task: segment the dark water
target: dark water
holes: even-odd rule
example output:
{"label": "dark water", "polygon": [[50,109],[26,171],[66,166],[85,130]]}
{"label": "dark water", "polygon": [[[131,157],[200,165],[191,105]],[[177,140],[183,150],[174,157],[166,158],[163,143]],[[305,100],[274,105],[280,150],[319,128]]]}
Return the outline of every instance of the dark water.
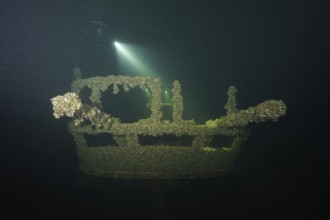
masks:
{"label": "dark water", "polygon": [[[15,215],[61,218],[135,217],[143,217],[155,219],[183,219],[194,216],[208,218],[212,214],[220,217],[266,217],[270,219],[307,216],[317,219],[329,215],[327,208],[329,203],[328,134],[329,130],[328,103],[329,64],[327,56],[329,51],[328,8],[320,1],[213,1],[147,1],[143,3],[131,1],[11,1],[3,0],[0,8],[1,116],[1,196],[3,213]],[[73,79],[72,68],[79,65],[85,77],[122,73],[115,50],[111,43],[115,40],[139,46],[142,52],[137,57],[147,60],[164,83],[180,79],[185,104],[184,119],[194,118],[201,123],[224,114],[227,87],[233,84],[238,88],[238,107],[242,109],[255,105],[267,99],[282,99],[288,105],[287,115],[276,123],[270,122],[250,125],[251,135],[242,147],[235,171],[223,177],[193,180],[165,180],[161,181],[141,180],[119,180],[88,177],[78,171],[78,161],[73,140],[67,129],[67,119],[54,120],[49,98],[68,92]],[[133,114],[137,112],[130,111],[122,114]]]}

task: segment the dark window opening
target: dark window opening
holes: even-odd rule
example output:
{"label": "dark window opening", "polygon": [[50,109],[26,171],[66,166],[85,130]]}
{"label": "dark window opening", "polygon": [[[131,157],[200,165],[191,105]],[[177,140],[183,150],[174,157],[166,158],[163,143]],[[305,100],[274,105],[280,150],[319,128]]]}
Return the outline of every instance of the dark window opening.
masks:
{"label": "dark window opening", "polygon": [[227,148],[231,147],[233,139],[234,138],[226,136],[220,135],[217,135],[213,136],[213,137],[209,147],[220,148],[226,147]]}
{"label": "dark window opening", "polygon": [[84,137],[87,142],[88,146],[93,147],[103,147],[111,145],[112,146],[118,146],[118,145],[114,138],[112,134],[107,134],[108,133],[104,134],[98,134],[96,135],[84,134]]}
{"label": "dark window opening", "polygon": [[148,109],[147,103],[151,101],[146,95],[142,89],[138,87],[132,88],[131,87],[129,91],[125,91],[122,86],[118,86],[119,90],[119,93],[113,95],[113,86],[110,86],[108,90],[102,93],[102,107],[103,105],[102,111],[109,113],[112,117],[120,118],[122,123],[130,123],[139,121],[141,119],[150,117],[151,112],[149,107]]}
{"label": "dark window opening", "polygon": [[79,96],[83,104],[87,104],[91,106],[92,104],[90,99],[89,98],[91,94],[91,90],[92,91],[90,88],[86,87],[82,88],[84,89],[81,89]]}

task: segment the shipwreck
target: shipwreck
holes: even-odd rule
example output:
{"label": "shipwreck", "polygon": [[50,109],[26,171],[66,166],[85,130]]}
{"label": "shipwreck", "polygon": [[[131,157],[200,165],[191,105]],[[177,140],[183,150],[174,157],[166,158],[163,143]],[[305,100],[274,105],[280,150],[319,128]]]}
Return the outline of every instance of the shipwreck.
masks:
{"label": "shipwreck", "polygon": [[[74,68],[75,79],[71,86],[71,91],[61,96],[57,96],[51,99],[55,118],[66,116],[72,118],[68,126],[76,145],[79,158],[79,166],[82,172],[90,175],[106,177],[123,178],[197,178],[223,175],[233,170],[235,166],[235,161],[240,150],[241,145],[248,136],[248,124],[269,121],[276,121],[285,114],[287,108],[282,100],[267,100],[256,106],[241,110],[237,109],[236,96],[237,89],[232,85],[228,90],[228,100],[225,105],[226,115],[213,120],[209,120],[202,124],[198,124],[193,120],[183,120],[184,105],[179,81],[174,81],[172,90],[170,103],[162,101],[161,79],[152,77],[112,75],[103,77],[99,76],[82,79],[79,68]],[[111,95],[115,96],[123,91],[129,93],[132,88],[137,88],[150,91],[151,97],[149,105],[150,115],[132,123],[122,122],[121,118],[115,117],[109,112],[102,111],[103,93],[108,90],[112,90]],[[115,141],[111,144],[95,147],[86,139],[86,135],[92,135],[96,137],[104,134],[109,135]],[[167,142],[154,144],[150,142],[141,141],[147,139],[160,138],[175,137],[176,141],[171,144]],[[225,146],[216,146],[212,145],[213,138],[218,136],[228,139]],[[88,103],[83,103],[81,96],[81,91],[87,88],[89,92]],[[163,112],[164,106],[171,109],[171,117],[164,118]],[[188,144],[178,141],[183,137],[191,140]]]}

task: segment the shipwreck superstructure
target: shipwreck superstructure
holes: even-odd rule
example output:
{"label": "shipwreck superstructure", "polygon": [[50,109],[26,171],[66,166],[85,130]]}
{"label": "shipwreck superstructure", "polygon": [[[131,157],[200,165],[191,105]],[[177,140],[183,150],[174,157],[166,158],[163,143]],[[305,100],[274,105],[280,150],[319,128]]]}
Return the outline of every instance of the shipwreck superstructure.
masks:
{"label": "shipwreck superstructure", "polygon": [[[181,84],[174,80],[171,92],[171,103],[164,103],[162,99],[161,81],[159,78],[140,76],[120,76],[111,75],[104,77],[81,78],[80,70],[76,68],[74,72],[76,78],[71,85],[72,91],[62,96],[57,96],[51,99],[54,111],[54,117],[59,118],[63,116],[73,117],[69,125],[69,129],[75,141],[80,162],[80,168],[83,172],[91,175],[121,178],[192,178],[222,175],[232,170],[242,142],[247,139],[247,125],[252,122],[277,121],[280,117],[285,115],[286,107],[282,100],[268,100],[254,107],[243,110],[236,109],[236,88],[231,86],[228,91],[228,100],[225,106],[226,115],[213,120],[208,121],[203,124],[198,124],[193,120],[184,120],[182,116],[184,107],[181,92]],[[129,92],[133,88],[147,89],[151,92],[150,109],[150,116],[131,123],[123,123],[120,118],[113,117],[111,113],[102,111],[102,98],[101,94],[110,89],[113,96],[123,92]],[[145,144],[140,139],[175,136],[178,140],[182,137],[188,137],[192,140],[189,145],[172,144]],[[86,140],[85,135],[92,135],[97,136],[103,134],[110,135],[116,144],[94,147]],[[231,141],[226,146],[215,146],[211,145],[213,137],[223,136]],[[81,91],[86,88],[90,91],[89,104],[83,103],[80,96]],[[172,117],[164,119],[162,110],[164,105],[171,106]]]}

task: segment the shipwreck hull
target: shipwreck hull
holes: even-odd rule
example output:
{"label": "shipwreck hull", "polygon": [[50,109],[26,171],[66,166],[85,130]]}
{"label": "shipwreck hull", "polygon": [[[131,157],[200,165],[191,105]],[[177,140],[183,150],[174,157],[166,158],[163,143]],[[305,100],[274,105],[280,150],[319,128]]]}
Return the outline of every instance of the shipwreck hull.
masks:
{"label": "shipwreck hull", "polygon": [[238,150],[234,150],[230,149],[226,150],[213,148],[211,153],[208,148],[195,148],[187,146],[154,146],[132,147],[107,146],[105,147],[81,147],[77,148],[80,161],[80,169],[87,174],[96,176],[120,178],[164,178],[168,179],[193,178],[213,176],[219,176],[227,173],[233,170],[235,164],[235,160],[238,154]]}

